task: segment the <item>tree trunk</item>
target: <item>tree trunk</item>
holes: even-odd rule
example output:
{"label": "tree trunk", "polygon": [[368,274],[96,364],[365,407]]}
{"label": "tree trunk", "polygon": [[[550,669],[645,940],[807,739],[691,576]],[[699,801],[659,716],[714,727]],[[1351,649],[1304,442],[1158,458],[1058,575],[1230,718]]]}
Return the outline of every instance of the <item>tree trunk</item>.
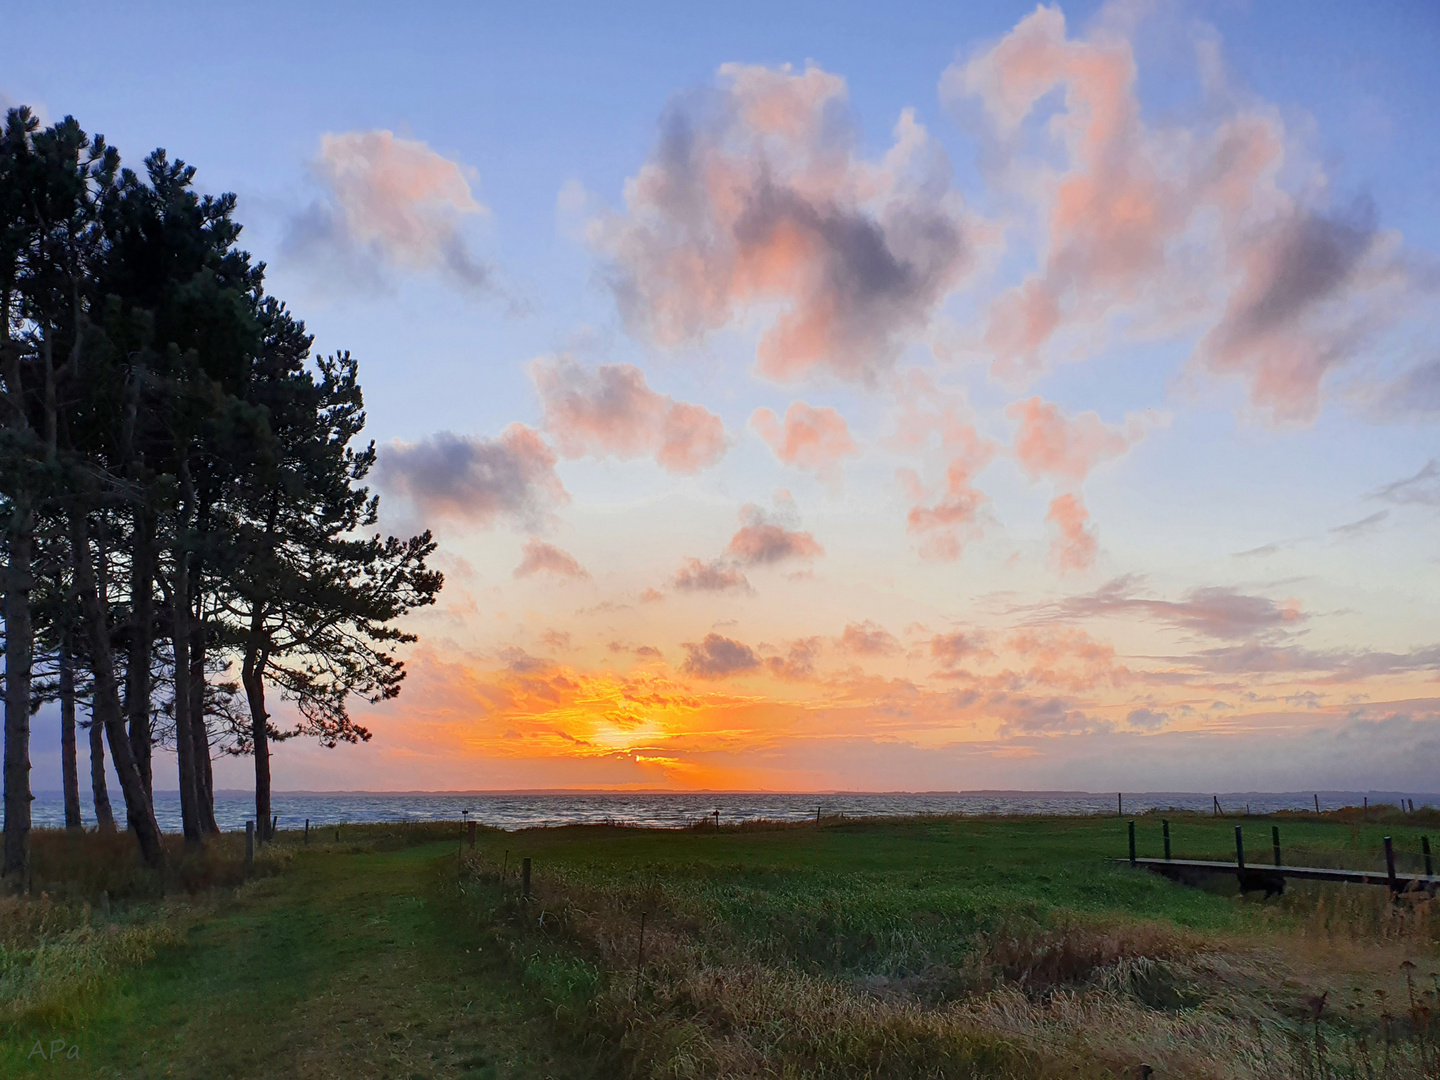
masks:
{"label": "tree trunk", "polygon": [[270,768],[268,749],[268,715],[265,709],[263,675],[264,660],[252,650],[248,650],[242,672],[242,679],[252,719],[252,734],[256,781],[255,788],[257,827],[262,838],[269,839],[271,816]]}
{"label": "tree trunk", "polygon": [[5,573],[5,638],[4,803],[3,863],[0,867],[0,877],[17,876],[23,887],[28,869],[31,820],[30,762],[29,757],[31,680],[33,644],[30,605],[33,518],[30,510],[17,499],[12,511],[10,534],[10,559]]}
{"label": "tree trunk", "polygon": [[[176,523],[176,540],[174,546],[174,585],[171,598],[172,628],[172,643],[174,658],[174,707],[179,787],[183,832],[187,845],[198,845],[202,839],[198,809],[193,734],[191,728],[191,708],[193,703],[191,690],[190,561],[185,545],[189,524],[188,505]],[[182,457],[181,471],[184,476],[185,466]]]}
{"label": "tree trunk", "polygon": [[192,627],[191,662],[191,726],[194,742],[196,784],[201,831],[205,835],[218,835],[219,831],[214,814],[214,794],[212,765],[205,700],[206,681],[205,670],[205,631],[202,612],[195,620]]}
{"label": "tree trunk", "polygon": [[103,738],[103,726],[92,718],[89,730],[90,765],[92,792],[98,830],[102,832],[115,832],[116,824],[108,793],[108,787],[105,770],[105,756]]}
{"label": "tree trunk", "polygon": [[150,717],[151,699],[151,666],[154,643],[154,519],[147,509],[135,510],[132,543],[131,604],[132,613],[126,675],[125,710],[128,721],[131,750],[139,770],[147,797],[153,799],[152,738]]}
{"label": "tree trunk", "polygon": [[114,668],[108,616],[100,601],[90,554],[88,524],[83,510],[74,510],[70,518],[72,552],[74,560],[74,578],[88,632],[94,682],[93,721],[103,725],[126,804],[129,820],[137,835],[142,855],[149,866],[158,869],[164,867],[165,855],[161,833],[128,738]]}
{"label": "tree trunk", "polygon": [[82,829],[82,822],[79,789],[76,738],[76,715],[74,673],[74,660],[71,652],[69,636],[67,632],[61,636],[58,660],[61,724],[62,774],[64,795],[65,823],[67,829]]}

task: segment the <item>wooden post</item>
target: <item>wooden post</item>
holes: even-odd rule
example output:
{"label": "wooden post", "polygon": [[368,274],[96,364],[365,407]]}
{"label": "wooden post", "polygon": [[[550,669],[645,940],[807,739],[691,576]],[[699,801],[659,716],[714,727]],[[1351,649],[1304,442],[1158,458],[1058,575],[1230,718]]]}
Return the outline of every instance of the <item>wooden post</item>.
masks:
{"label": "wooden post", "polygon": [[1164,848],[1164,857],[1167,862],[1171,859],[1171,846],[1170,827],[1168,821],[1162,821]]}
{"label": "wooden post", "polygon": [[255,822],[247,819],[246,826],[245,862],[247,876],[253,871],[255,839]]}
{"label": "wooden post", "polygon": [[1431,850],[1428,836],[1422,836],[1421,841],[1422,851],[1424,860],[1425,872],[1427,878],[1433,877],[1433,871]]}
{"label": "wooden post", "polygon": [[1220,806],[1218,802],[1218,796],[1212,795],[1213,811],[1214,816],[1220,816]]}
{"label": "wooden post", "polygon": [[1235,835],[1236,854],[1237,866],[1237,874],[1243,885],[1244,874],[1245,870],[1244,852],[1242,828],[1239,824],[1234,827]]}
{"label": "wooden post", "polygon": [[1318,799],[1318,792],[1314,796],[1315,813],[1320,814],[1320,807]]}
{"label": "wooden post", "polygon": [[821,807],[817,804],[816,821],[817,827],[819,826],[821,818]]}
{"label": "wooden post", "polygon": [[527,900],[531,898],[531,857],[524,857],[522,863],[522,897]]}
{"label": "wooden post", "polygon": [[720,812],[718,808],[714,811],[715,825],[718,833],[720,826]]}
{"label": "wooden post", "polygon": [[1129,860],[1132,867],[1136,865],[1136,859],[1135,823],[1132,819],[1128,824],[1129,844]]}
{"label": "wooden post", "polygon": [[278,815],[272,816],[272,821],[269,836],[270,839],[274,839],[278,830]]}
{"label": "wooden post", "polygon": [[1282,865],[1282,857],[1278,826],[1272,826],[1272,840],[1274,860],[1274,864],[1277,868]]}
{"label": "wooden post", "polygon": [[308,840],[310,828],[310,819],[306,818],[305,820],[304,835],[304,843],[308,845]]}
{"label": "wooden post", "polygon": [[1363,819],[1368,821],[1368,796],[1364,796],[1362,809]]}
{"label": "wooden post", "polygon": [[467,824],[467,832],[468,844],[471,849],[475,849],[477,834],[477,823],[472,821]]}
{"label": "wooden post", "polygon": [[1117,816],[1123,816],[1123,793],[1117,793]]}
{"label": "wooden post", "polygon": [[1388,885],[1392,895],[1399,892],[1392,839],[1389,835],[1384,840]]}

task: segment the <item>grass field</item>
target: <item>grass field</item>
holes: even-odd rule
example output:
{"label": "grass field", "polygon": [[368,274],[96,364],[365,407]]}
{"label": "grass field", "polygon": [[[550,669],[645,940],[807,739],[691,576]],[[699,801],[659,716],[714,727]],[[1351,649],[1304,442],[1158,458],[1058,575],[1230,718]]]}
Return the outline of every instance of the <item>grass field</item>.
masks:
{"label": "grass field", "polygon": [[[1138,1076],[1144,1063],[1159,1077],[1440,1077],[1440,1043],[1431,1027],[1440,967],[1440,926],[1429,901],[1392,904],[1382,888],[1293,885],[1283,897],[1237,896],[1233,880],[1191,889],[1111,861],[1126,852],[1125,822],[1114,818],[961,819],[664,830],[586,827],[481,834],[473,850],[458,842],[459,827],[346,827],[343,839],[302,846],[294,836],[264,848],[254,881],[160,900],[158,884],[127,876],[107,911],[79,896],[77,852],[48,855],[54,898],[0,901],[0,1074],[7,1076],[166,1077],[801,1077]],[[1365,822],[1340,814],[1244,821],[1251,862],[1268,862],[1270,824],[1280,824],[1287,862],[1379,867],[1382,836],[1392,835],[1404,867],[1418,868],[1419,837],[1440,820]],[[1234,819],[1170,815],[1176,857],[1223,858],[1232,853]],[[1139,854],[1160,854],[1159,816],[1138,819]],[[532,859],[531,897],[521,897],[519,867]]]}

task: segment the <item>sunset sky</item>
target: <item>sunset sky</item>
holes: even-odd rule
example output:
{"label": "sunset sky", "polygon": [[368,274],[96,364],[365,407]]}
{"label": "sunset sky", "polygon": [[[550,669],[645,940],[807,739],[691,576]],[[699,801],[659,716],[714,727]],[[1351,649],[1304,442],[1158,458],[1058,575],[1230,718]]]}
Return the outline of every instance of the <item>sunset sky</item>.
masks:
{"label": "sunset sky", "polygon": [[[245,244],[326,352],[348,348],[361,362],[385,530],[434,529],[447,582],[438,606],[416,617],[404,693],[384,708],[356,706],[374,741],[330,751],[290,741],[275,750],[276,789],[636,787],[759,789],[1440,790],[1440,121],[1440,10],[1433,2],[1008,4],[75,4],[13,4],[0,45],[0,98],[104,134],[134,167],[156,145],[196,165],[202,190],[237,192]],[[59,788],[57,725],[47,710],[36,723],[36,788]],[[220,763],[219,786],[246,786],[249,762]]]}

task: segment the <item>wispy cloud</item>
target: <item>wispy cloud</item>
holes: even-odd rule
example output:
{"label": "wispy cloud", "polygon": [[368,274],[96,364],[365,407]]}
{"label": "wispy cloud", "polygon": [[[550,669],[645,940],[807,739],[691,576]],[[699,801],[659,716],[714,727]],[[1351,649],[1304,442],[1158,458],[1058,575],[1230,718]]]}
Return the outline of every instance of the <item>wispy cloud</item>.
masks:
{"label": "wispy cloud", "polygon": [[1371,497],[1403,505],[1421,505],[1440,508],[1440,462],[1432,458],[1414,475],[1388,484],[1373,493]]}

